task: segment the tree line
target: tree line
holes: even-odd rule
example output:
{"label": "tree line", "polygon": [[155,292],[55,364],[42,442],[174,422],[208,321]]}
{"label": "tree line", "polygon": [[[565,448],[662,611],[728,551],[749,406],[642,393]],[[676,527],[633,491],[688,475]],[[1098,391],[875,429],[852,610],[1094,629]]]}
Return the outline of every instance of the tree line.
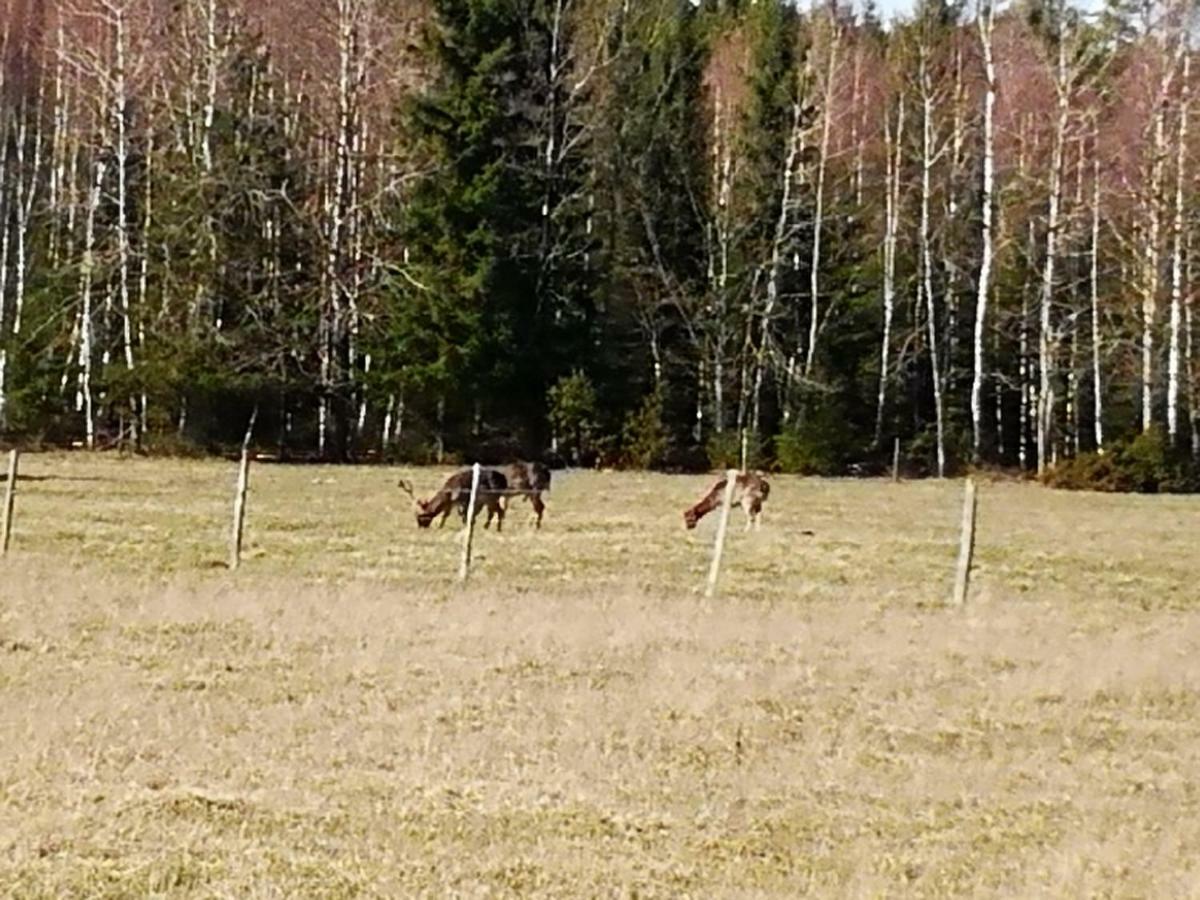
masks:
{"label": "tree line", "polygon": [[1117,0],[1086,14],[1060,0],[965,4],[927,0],[896,21],[832,2],[806,9],[781,0],[0,0],[0,429],[10,440],[208,450],[249,439],[285,454],[340,459],[544,454],[641,466],[775,465],[786,470],[832,473],[879,463],[899,438],[911,465],[938,475],[972,463],[1038,470],[1152,433],[1171,453],[1200,453],[1200,404],[1194,308],[1197,178],[1190,3]]}

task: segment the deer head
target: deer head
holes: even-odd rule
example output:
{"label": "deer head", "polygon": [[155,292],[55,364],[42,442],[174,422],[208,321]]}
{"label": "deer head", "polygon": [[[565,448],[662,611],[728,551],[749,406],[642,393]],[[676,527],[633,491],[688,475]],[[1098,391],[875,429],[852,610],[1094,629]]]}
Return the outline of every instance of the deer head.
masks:
{"label": "deer head", "polygon": [[428,528],[435,514],[429,512],[430,501],[423,501],[417,498],[411,483],[401,478],[398,483],[398,487],[410,496],[413,502],[418,527],[424,528]]}

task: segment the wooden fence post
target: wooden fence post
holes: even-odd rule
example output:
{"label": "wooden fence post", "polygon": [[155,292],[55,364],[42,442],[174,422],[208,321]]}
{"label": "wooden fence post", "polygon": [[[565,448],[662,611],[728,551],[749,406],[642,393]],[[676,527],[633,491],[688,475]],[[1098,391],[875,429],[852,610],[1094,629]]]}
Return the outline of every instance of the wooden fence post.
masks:
{"label": "wooden fence post", "polygon": [[14,509],[16,485],[18,474],[19,451],[13,448],[9,455],[8,470],[4,501],[2,520],[0,527],[2,534],[0,538],[0,555],[6,555],[9,549]]}
{"label": "wooden fence post", "polygon": [[705,597],[711,599],[715,594],[720,571],[732,500],[738,474],[738,470],[731,469],[726,472],[726,482],[724,495],[705,592]]}
{"label": "wooden fence post", "polygon": [[899,482],[900,439],[897,435],[894,440],[892,467],[892,478],[893,482]]}
{"label": "wooden fence post", "polygon": [[967,478],[963,504],[959,554],[957,564],[953,601],[953,605],[962,607],[965,603],[968,595],[970,573],[974,549],[977,506],[977,498],[976,485],[973,479]]}
{"label": "wooden fence post", "polygon": [[243,538],[243,533],[248,485],[249,451],[244,448],[241,455],[237,486],[234,500],[232,530],[231,535],[229,568],[235,570],[239,567]]}
{"label": "wooden fence post", "polygon": [[459,582],[465,584],[468,579],[472,552],[473,535],[476,513],[476,507],[481,471],[480,463],[474,463],[472,473],[472,482],[466,522],[459,576]]}

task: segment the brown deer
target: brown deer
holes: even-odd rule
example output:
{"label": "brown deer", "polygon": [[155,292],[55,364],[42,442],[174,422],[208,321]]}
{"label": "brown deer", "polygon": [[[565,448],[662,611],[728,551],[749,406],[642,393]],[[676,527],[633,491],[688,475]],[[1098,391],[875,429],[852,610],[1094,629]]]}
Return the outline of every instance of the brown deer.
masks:
{"label": "brown deer", "polygon": [[540,529],[542,521],[545,505],[541,498],[542,493],[550,491],[551,473],[548,467],[539,462],[514,462],[505,467],[504,473],[507,477],[509,490],[505,498],[505,507],[506,511],[510,499],[515,496],[522,496],[530,501],[536,516],[536,527]]}
{"label": "brown deer", "polygon": [[[761,509],[770,492],[770,485],[761,475],[754,473],[739,473],[736,478],[732,499],[732,506],[741,506],[747,515],[746,529],[761,527]],[[702,499],[683,513],[685,524],[688,529],[694,529],[702,517],[722,505],[727,481],[726,477],[722,476],[713,485]]]}
{"label": "brown deer", "polygon": [[[403,479],[399,480],[399,487],[411,496],[416,508],[416,520],[419,527],[428,528],[434,519],[440,515],[439,528],[443,527],[451,510],[457,507],[462,521],[466,523],[473,476],[472,468],[460,470],[447,478],[440,489],[428,500],[421,500],[416,497],[411,484]],[[507,489],[508,483],[504,473],[484,467],[481,471],[475,507],[475,515],[483,506],[487,507],[487,516],[484,527],[489,527],[494,514],[497,520],[497,531],[501,532],[505,513],[501,500]]]}

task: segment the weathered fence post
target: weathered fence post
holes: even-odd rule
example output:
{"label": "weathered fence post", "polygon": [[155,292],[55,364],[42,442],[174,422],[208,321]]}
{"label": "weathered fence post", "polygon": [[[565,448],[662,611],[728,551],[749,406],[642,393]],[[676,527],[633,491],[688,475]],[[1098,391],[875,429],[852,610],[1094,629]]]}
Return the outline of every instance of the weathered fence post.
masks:
{"label": "weathered fence post", "polygon": [[961,606],[966,603],[974,548],[977,505],[976,485],[973,479],[967,478],[963,504],[959,554],[957,565],[953,601],[954,606]]}
{"label": "weathered fence post", "polygon": [[465,584],[468,579],[472,551],[473,535],[476,513],[476,507],[481,470],[480,463],[474,463],[472,471],[472,482],[466,522],[459,576],[460,582]]}
{"label": "weathered fence post", "polygon": [[732,500],[738,474],[738,470],[731,469],[726,472],[726,482],[724,495],[705,592],[705,597],[710,599],[715,595],[722,559]]}
{"label": "weathered fence post", "polygon": [[893,482],[899,482],[900,439],[897,435],[894,440],[892,467],[892,478]]}
{"label": "weathered fence post", "polygon": [[245,517],[246,497],[248,486],[249,454],[248,449],[243,448],[241,456],[237,486],[234,499],[229,568],[234,569],[239,568],[243,537],[243,533]]}
{"label": "weathered fence post", "polygon": [[18,474],[19,451],[16,449],[10,450],[2,519],[0,523],[0,531],[2,535],[0,539],[0,555],[6,555],[9,549],[14,509],[16,485]]}

